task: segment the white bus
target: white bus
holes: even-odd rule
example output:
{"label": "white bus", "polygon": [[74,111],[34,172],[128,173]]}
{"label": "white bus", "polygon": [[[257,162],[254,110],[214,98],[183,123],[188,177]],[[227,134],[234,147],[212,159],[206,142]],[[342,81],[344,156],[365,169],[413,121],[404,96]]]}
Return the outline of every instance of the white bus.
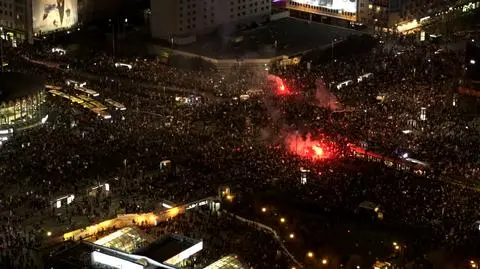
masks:
{"label": "white bus", "polygon": [[66,83],[69,87],[70,85],[83,87],[86,86],[87,83],[85,82],[79,82],[71,79],[67,79],[69,80],[66,80]]}
{"label": "white bus", "polygon": [[115,107],[116,110],[122,110],[120,111],[126,110],[126,108],[123,104],[118,102],[111,99],[107,99],[109,98],[105,99],[105,102]]}
{"label": "white bus", "polygon": [[99,96],[99,93],[93,90],[86,88],[82,86],[78,86],[76,85],[75,84],[74,89],[82,92],[87,94],[87,95],[95,97]]}

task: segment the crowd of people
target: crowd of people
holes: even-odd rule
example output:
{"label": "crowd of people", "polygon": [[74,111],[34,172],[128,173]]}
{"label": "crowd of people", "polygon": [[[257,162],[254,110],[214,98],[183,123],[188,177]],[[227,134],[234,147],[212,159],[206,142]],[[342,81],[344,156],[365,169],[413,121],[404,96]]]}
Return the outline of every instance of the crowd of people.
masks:
{"label": "crowd of people", "polygon": [[[353,212],[363,200],[381,204],[386,224],[405,229],[430,231],[408,245],[412,258],[442,247],[453,252],[468,248],[471,254],[478,250],[478,209],[473,205],[479,197],[477,190],[466,186],[468,180],[475,180],[478,172],[478,158],[474,152],[478,142],[476,130],[458,112],[459,103],[453,105],[454,91],[461,73],[461,57],[455,52],[444,50],[435,45],[420,44],[401,38],[392,38],[372,50],[345,60],[339,55],[336,60],[308,68],[304,65],[273,69],[292,91],[292,96],[277,96],[270,94],[245,100],[234,98],[251,90],[276,91],[267,87],[264,68],[239,72],[187,71],[166,65],[157,59],[115,59],[95,53],[86,60],[75,60],[67,54],[58,56],[45,48],[24,48],[8,53],[10,70],[36,74],[45,78],[48,84],[63,87],[62,91],[75,92],[64,84],[67,79],[87,82],[87,86],[99,92],[102,98],[111,98],[126,105],[127,111],[112,111],[112,119],[104,120],[53,95],[47,99],[50,120],[40,127],[17,134],[0,148],[0,176],[4,183],[1,189],[2,236],[1,265],[8,268],[33,267],[38,254],[35,249],[49,237],[48,232],[53,230],[54,235],[93,223],[120,213],[147,212],[158,209],[162,199],[179,204],[215,195],[220,187],[229,186],[241,196],[253,198],[275,188],[278,203],[305,203],[326,212],[338,211]],[[159,232],[179,232],[206,240],[205,260],[211,261],[215,255],[236,253],[253,268],[283,268],[292,262],[276,252],[279,248],[270,235],[251,230],[227,217],[197,212],[160,225]],[[380,164],[369,164],[351,158],[346,144],[365,142],[369,150],[394,157],[405,153],[430,164],[428,178],[393,170]],[[299,157],[285,147],[285,136],[297,132],[302,140],[307,134],[328,136],[339,148],[331,159],[316,161]],[[108,182],[111,187],[109,195],[89,196],[89,188]],[[73,193],[76,199],[65,208],[55,209],[55,199]],[[231,210],[248,218],[253,205],[243,202]],[[306,185],[300,184],[300,166],[311,169]],[[207,96],[198,104],[179,101],[178,97]],[[320,244],[321,237],[304,234],[306,245]],[[31,62],[26,58],[59,63],[58,69]],[[307,231],[326,230],[320,224],[304,223]],[[332,98],[341,105],[341,111],[331,111]],[[115,67],[115,61],[131,64],[132,69]],[[426,121],[420,119],[420,107],[427,107]],[[340,89],[335,86],[348,79],[354,82]],[[373,75],[359,83],[356,79],[367,72]],[[159,167],[163,160],[171,160],[172,167]],[[262,239],[262,247],[254,243]]]}

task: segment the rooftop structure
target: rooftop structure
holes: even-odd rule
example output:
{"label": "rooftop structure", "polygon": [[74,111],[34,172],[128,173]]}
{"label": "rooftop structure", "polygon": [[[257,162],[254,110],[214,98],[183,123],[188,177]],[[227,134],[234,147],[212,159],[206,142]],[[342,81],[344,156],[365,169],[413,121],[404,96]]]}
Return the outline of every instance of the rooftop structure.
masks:
{"label": "rooftop structure", "polygon": [[203,243],[204,242],[181,236],[175,235],[169,235],[135,252],[135,254],[141,255],[147,257],[156,261],[164,263],[170,265],[177,265],[187,258],[203,249]]}
{"label": "rooftop structure", "polygon": [[128,253],[132,253],[141,248],[147,246],[155,241],[154,239],[149,236],[138,229],[133,227],[127,227],[122,229],[108,235],[94,242],[94,244],[100,245],[105,247],[122,251]]}
{"label": "rooftop structure", "polygon": [[249,267],[244,266],[238,259],[235,255],[229,255],[224,257],[223,257],[219,260],[211,264],[204,268],[205,269],[246,269]]}
{"label": "rooftop structure", "polygon": [[77,244],[72,244],[66,241],[66,250],[57,254],[49,264],[48,268],[83,268],[88,267],[95,268],[108,266],[110,268],[130,268],[134,269],[153,268],[161,268],[174,269],[186,259],[203,249],[203,242],[177,235],[168,235],[156,241],[137,227],[126,227],[105,236],[93,242],[81,241]]}

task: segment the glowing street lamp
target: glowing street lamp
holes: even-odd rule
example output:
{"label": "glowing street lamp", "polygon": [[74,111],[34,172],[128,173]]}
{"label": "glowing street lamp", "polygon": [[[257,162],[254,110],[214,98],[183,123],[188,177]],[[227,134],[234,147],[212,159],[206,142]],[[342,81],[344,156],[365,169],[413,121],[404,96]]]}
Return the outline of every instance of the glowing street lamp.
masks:
{"label": "glowing street lamp", "polygon": [[281,217],[283,218],[280,218],[280,222],[283,223],[285,223],[285,218]]}
{"label": "glowing street lamp", "polygon": [[261,211],[264,213],[268,210],[267,209],[266,207],[262,207]]}
{"label": "glowing street lamp", "polygon": [[328,264],[328,260],[324,258],[323,260],[322,258],[322,263],[323,265],[327,265]]}
{"label": "glowing street lamp", "polygon": [[312,253],[311,251],[307,253],[307,257],[312,258],[314,257],[313,251]]}
{"label": "glowing street lamp", "polygon": [[292,233],[290,233],[289,236],[290,239],[294,239],[295,237],[296,236]]}

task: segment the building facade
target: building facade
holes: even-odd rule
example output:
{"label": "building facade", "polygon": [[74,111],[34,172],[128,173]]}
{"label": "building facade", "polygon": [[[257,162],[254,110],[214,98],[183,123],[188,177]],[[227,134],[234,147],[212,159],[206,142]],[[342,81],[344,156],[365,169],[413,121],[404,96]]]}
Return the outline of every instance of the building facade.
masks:
{"label": "building facade", "polygon": [[26,40],[31,44],[35,35],[40,35],[52,32],[61,31],[74,27],[78,21],[78,0],[0,0],[0,30],[2,38],[15,46],[16,42],[22,42]]}
{"label": "building facade", "polygon": [[206,34],[215,30],[220,26],[235,23],[253,21],[259,21],[263,19],[268,19],[271,9],[271,0],[151,0],[151,31],[153,38],[169,40],[173,42],[180,37],[185,37]]}
{"label": "building facade", "polygon": [[465,9],[478,7],[477,1],[467,0],[446,1],[442,0],[286,0],[285,7],[293,11],[315,15],[319,15],[326,18],[332,18],[358,24],[359,23],[364,24],[378,31],[394,31],[405,32],[418,27],[427,22],[432,18],[455,8]]}
{"label": "building facade", "polygon": [[32,0],[0,0],[0,17],[1,37],[5,40],[9,40],[13,42],[15,46],[17,40],[28,40],[32,41],[33,36],[32,21]]}
{"label": "building facade", "polygon": [[358,4],[357,0],[286,0],[286,8],[297,11],[313,14],[320,15],[353,22],[357,21],[357,14]]}

